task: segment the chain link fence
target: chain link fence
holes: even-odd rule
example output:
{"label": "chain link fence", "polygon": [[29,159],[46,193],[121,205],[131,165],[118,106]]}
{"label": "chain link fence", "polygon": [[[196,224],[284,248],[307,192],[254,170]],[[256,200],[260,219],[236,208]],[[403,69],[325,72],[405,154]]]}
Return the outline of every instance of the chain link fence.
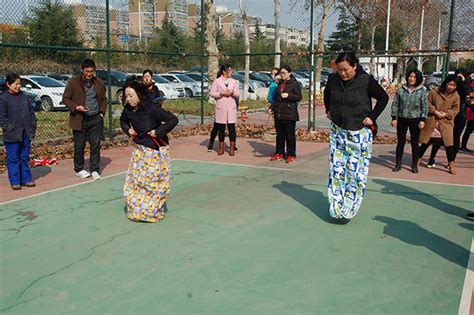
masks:
{"label": "chain link fence", "polygon": [[[386,87],[391,97],[403,81],[406,69],[418,67],[425,75],[425,83],[428,88],[438,85],[444,74],[459,67],[474,71],[473,1],[467,0],[435,0],[429,1],[395,0],[129,0],[11,0],[2,6],[0,25],[0,79],[10,72],[16,72],[22,76],[22,89],[28,93],[37,106],[38,129],[33,152],[34,157],[71,152],[71,131],[67,124],[69,114],[61,100],[65,84],[70,77],[79,73],[82,59],[93,58],[97,65],[97,76],[107,82],[109,105],[104,136],[115,141],[121,139],[118,119],[122,109],[120,102],[123,84],[129,75],[140,75],[144,69],[151,69],[156,75],[154,79],[167,100],[164,107],[180,116],[180,128],[199,124],[210,125],[213,121],[213,106],[208,99],[208,85],[215,75],[215,64],[230,64],[243,91],[247,56],[249,73],[248,93],[240,99],[240,124],[262,126],[268,123],[266,95],[271,78],[267,76],[274,65],[290,65],[302,87],[303,99],[300,104],[300,121],[297,126],[309,130],[324,130],[330,125],[325,116],[322,98],[327,77],[331,72],[331,62],[340,51],[353,50],[357,52],[362,66]],[[390,109],[388,107],[379,119],[380,133],[394,140],[394,131],[390,125]]]}

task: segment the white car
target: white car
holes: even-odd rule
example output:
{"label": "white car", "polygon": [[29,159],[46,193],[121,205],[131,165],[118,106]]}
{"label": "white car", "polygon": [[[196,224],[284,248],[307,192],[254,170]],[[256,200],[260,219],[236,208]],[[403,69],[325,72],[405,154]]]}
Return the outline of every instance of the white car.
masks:
{"label": "white car", "polygon": [[292,74],[297,81],[299,82],[301,87],[304,88],[309,88],[310,85],[309,78],[304,77],[301,75],[295,72],[292,72]]}
{"label": "white car", "polygon": [[153,80],[160,91],[163,92],[163,96],[167,99],[174,99],[186,97],[184,87],[175,86],[170,82],[164,78],[159,75],[153,75]]}
{"label": "white car", "polygon": [[[195,81],[189,77],[183,74],[173,74],[167,73],[165,74],[160,74],[160,76],[171,82],[178,83],[179,83],[184,86],[185,92],[187,97],[201,96],[201,84]],[[203,92],[206,92],[206,88],[205,91]]]}
{"label": "white car", "polygon": [[32,75],[30,76],[22,76],[22,85],[26,91],[36,94],[41,100],[42,109],[48,111],[59,109],[68,109],[62,101],[63,94],[65,89],[65,84],[59,81],[49,77]]}

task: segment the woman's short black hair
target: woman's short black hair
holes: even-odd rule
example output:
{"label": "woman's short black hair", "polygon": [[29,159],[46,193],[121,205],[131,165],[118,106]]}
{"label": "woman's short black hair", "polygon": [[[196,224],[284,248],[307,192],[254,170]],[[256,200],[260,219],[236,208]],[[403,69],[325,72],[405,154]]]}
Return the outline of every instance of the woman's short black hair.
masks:
{"label": "woman's short black hair", "polygon": [[144,70],[142,74],[143,76],[147,73],[149,73],[151,77],[152,76],[153,78],[153,72],[149,69],[145,69],[147,70]]}
{"label": "woman's short black hair", "polygon": [[126,106],[125,101],[125,92],[126,88],[132,88],[136,92],[138,97],[139,97],[140,102],[150,97],[150,91],[142,84],[136,81],[128,81],[123,88],[123,102]]}
{"label": "woman's short black hair", "polygon": [[421,71],[420,71],[417,69],[412,69],[408,71],[407,72],[405,78],[408,85],[408,80],[409,76],[413,73],[415,73],[416,79],[416,81],[415,86],[419,86],[423,81],[423,77]]}
{"label": "woman's short black hair", "polygon": [[352,67],[354,67],[359,64],[359,61],[354,52],[341,52],[337,57],[335,61],[336,63],[337,64],[344,61],[348,62]]}
{"label": "woman's short black hair", "polygon": [[284,69],[288,72],[291,73],[292,71],[291,67],[290,66],[286,64],[287,65],[282,66],[280,70],[283,69]]}
{"label": "woman's short black hair", "polygon": [[459,78],[456,75],[452,74],[453,75],[448,75],[445,79],[441,84],[438,90],[442,93],[446,92],[447,84],[452,81],[454,81],[457,87],[458,85],[459,87],[460,82]]}
{"label": "woman's short black hair", "polygon": [[223,75],[224,72],[228,70],[228,69],[232,67],[228,64],[222,64],[219,69],[219,71],[217,75],[217,79],[218,78]]}
{"label": "woman's short black hair", "polygon": [[3,86],[1,87],[3,91],[9,90],[8,89],[7,83],[9,85],[13,84],[16,80],[20,79],[21,80],[20,76],[17,73],[11,72],[10,73],[9,72],[5,78],[5,82]]}

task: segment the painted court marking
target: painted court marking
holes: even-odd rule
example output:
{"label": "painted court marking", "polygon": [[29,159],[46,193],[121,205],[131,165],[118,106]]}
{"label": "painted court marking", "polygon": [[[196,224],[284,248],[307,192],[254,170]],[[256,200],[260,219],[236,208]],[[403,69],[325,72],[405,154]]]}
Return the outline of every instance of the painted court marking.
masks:
{"label": "painted court marking", "polygon": [[463,289],[461,297],[459,310],[458,315],[468,315],[470,311],[471,298],[472,298],[474,286],[474,238],[471,243],[470,255],[466,269],[466,273],[464,283]]}

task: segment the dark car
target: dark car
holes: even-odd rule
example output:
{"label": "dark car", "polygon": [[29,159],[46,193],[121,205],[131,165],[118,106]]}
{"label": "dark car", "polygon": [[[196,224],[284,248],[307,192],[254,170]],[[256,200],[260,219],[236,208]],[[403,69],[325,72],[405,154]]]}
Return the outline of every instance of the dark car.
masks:
{"label": "dark car", "polygon": [[[262,82],[265,84],[265,87],[268,87],[272,81],[268,76],[260,74],[256,72],[250,71],[249,74],[249,79]],[[245,75],[245,71],[239,71],[237,72],[241,75]]]}

